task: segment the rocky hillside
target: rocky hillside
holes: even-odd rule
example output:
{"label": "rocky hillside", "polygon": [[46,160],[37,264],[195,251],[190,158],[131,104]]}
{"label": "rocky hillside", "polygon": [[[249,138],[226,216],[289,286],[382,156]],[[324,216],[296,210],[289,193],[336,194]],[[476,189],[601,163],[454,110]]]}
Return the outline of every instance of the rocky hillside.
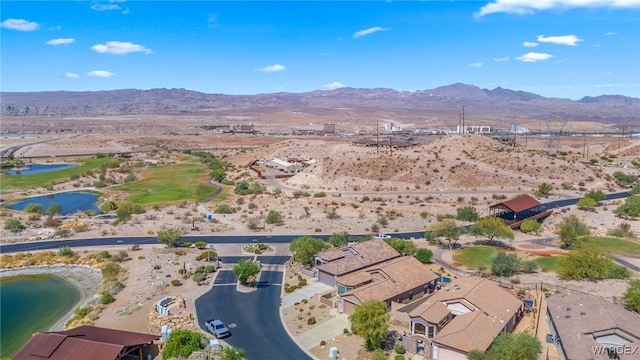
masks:
{"label": "rocky hillside", "polygon": [[1,93],[2,103],[1,116],[57,116],[64,117],[87,116],[156,114],[195,114],[234,109],[252,109],[256,111],[268,108],[314,109],[333,109],[344,108],[368,110],[375,109],[394,110],[434,116],[446,116],[456,118],[464,105],[468,112],[477,119],[514,117],[544,120],[592,121],[601,123],[636,124],[640,122],[640,99],[614,95],[606,95],[595,97],[586,97],[578,101],[555,98],[547,98],[531,93],[500,88],[490,90],[459,83],[432,89],[413,92],[406,92],[383,88],[371,89],[342,88],[328,91],[315,91],[303,93],[279,93],[248,95],[207,94],[183,89],[121,90],[86,92],[55,92]]}

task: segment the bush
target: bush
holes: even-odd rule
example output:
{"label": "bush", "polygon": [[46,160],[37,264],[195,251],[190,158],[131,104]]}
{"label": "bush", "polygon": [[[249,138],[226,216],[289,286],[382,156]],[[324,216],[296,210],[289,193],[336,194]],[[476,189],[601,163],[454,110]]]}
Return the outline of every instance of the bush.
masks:
{"label": "bush", "polygon": [[22,231],[26,228],[25,226],[19,219],[15,218],[10,218],[5,221],[4,229],[9,231],[13,233],[18,233]]}
{"label": "bush", "polygon": [[109,304],[115,301],[115,299],[111,293],[107,292],[103,292],[101,298],[101,303],[105,305]]}
{"label": "bush", "polygon": [[433,252],[429,249],[423,248],[419,248],[421,249],[418,249],[415,255],[415,256],[421,263],[425,264],[430,263],[433,255]]}
{"label": "bush", "polygon": [[537,270],[538,266],[538,264],[533,260],[529,260],[521,263],[520,270],[525,273],[533,273]]}
{"label": "bush", "polygon": [[119,264],[113,263],[108,263],[101,269],[103,277],[107,280],[115,280],[120,272],[121,268]]}
{"label": "bush", "polygon": [[283,222],[282,216],[279,212],[274,210],[270,210],[267,215],[265,221],[268,224],[282,224]]}
{"label": "bush", "polygon": [[403,360],[405,359],[404,355],[395,355],[394,358],[394,360]]}
{"label": "bush", "polygon": [[535,233],[535,234],[539,233],[541,228],[541,225],[537,220],[531,219],[527,220],[525,220],[520,226],[520,230],[525,233]]}
{"label": "bush", "polygon": [[197,258],[198,261],[213,261],[217,260],[217,256],[218,256],[217,252],[213,250],[209,250],[202,252]]}
{"label": "bush", "polygon": [[311,317],[307,320],[307,324],[309,325],[313,325],[316,324],[316,321],[315,317]]}
{"label": "bush", "polygon": [[193,281],[198,283],[199,282],[204,281],[206,278],[206,274],[202,272],[203,273],[198,273],[194,274],[193,279]]}
{"label": "bush", "polygon": [[219,204],[214,211],[214,213],[223,214],[231,214],[236,212],[236,209],[231,206],[227,204]]}
{"label": "bush", "polygon": [[399,344],[396,344],[394,347],[394,351],[398,354],[404,354],[406,351],[403,345]]}
{"label": "bush", "polygon": [[136,251],[141,249],[141,246],[138,244],[134,244],[131,248],[132,251]]}
{"label": "bush", "polygon": [[467,206],[467,207],[458,208],[457,211],[456,219],[461,221],[474,222],[479,220],[479,215],[475,207],[471,206]]}
{"label": "bush", "polygon": [[104,250],[102,251],[101,251],[96,254],[96,258],[99,259],[107,259],[112,257],[112,256],[108,251]]}
{"label": "bush", "polygon": [[63,246],[58,249],[58,255],[61,256],[66,256],[64,257],[72,256],[75,254],[69,246]]}
{"label": "bush", "polygon": [[492,261],[491,270],[492,274],[497,276],[501,276],[508,277],[514,275],[518,270],[520,265],[519,260],[516,254],[508,254],[504,251],[500,251]]}
{"label": "bush", "polygon": [[349,334],[349,329],[347,328],[343,328],[343,334]]}
{"label": "bush", "polygon": [[171,279],[171,284],[174,286],[180,286],[182,285],[181,281],[177,279],[173,279],[172,281]]}
{"label": "bush", "polygon": [[307,285],[307,281],[306,279],[302,279],[301,281],[300,279],[298,286],[299,288],[303,287]]}
{"label": "bush", "polygon": [[207,247],[207,242],[203,241],[199,241],[195,243],[196,248],[201,249],[203,249]]}
{"label": "bush", "polygon": [[186,248],[190,248],[193,244],[192,242],[186,241],[187,242],[183,242],[178,246]]}

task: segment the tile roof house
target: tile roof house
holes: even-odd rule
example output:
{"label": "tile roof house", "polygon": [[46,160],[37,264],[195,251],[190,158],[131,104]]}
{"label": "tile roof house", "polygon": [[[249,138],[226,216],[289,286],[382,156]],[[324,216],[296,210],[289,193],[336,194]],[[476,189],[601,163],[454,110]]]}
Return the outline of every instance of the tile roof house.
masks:
{"label": "tile roof house", "polygon": [[435,290],[438,275],[425,265],[421,263],[413,256],[402,256],[338,277],[336,281],[343,311],[351,314],[355,306],[370,300],[385,301],[389,306],[392,301],[399,302],[409,302]]}
{"label": "tile roof house", "polygon": [[550,296],[547,300],[547,319],[558,354],[564,358],[573,360],[628,359],[640,359],[640,314],[629,311],[600,297],[586,294],[568,294],[562,293]]}
{"label": "tile roof house", "polygon": [[363,242],[357,243],[339,248],[330,248],[316,255],[315,260],[318,281],[332,286],[336,286],[336,280],[338,277],[353,273],[367,267],[381,263],[385,261],[403,256],[395,250],[381,239],[374,239]]}
{"label": "tile roof house", "polygon": [[430,354],[432,359],[465,359],[468,352],[475,349],[486,351],[490,346],[496,336],[503,332],[512,332],[523,315],[524,303],[515,296],[488,279],[469,277],[453,279],[447,286],[436,293],[409,313],[411,334],[424,336],[426,342],[431,344]]}
{"label": "tile roof house", "polygon": [[135,359],[142,360],[145,345],[151,344],[160,336],[91,326],[81,326],[70,330],[54,332],[41,332],[34,334],[30,340],[13,356],[13,360],[57,360],[80,359],[103,360],[124,360]]}

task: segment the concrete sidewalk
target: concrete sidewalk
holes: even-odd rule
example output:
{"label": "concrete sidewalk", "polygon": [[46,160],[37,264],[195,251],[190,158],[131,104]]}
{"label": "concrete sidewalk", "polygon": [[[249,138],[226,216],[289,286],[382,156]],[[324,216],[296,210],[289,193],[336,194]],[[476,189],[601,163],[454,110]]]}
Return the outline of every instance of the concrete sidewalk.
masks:
{"label": "concrete sidewalk", "polygon": [[323,323],[318,325],[311,329],[293,338],[300,348],[307,351],[315,347],[319,346],[322,340],[326,341],[343,333],[344,328],[350,329],[350,323],[346,314],[340,314],[335,317]]}

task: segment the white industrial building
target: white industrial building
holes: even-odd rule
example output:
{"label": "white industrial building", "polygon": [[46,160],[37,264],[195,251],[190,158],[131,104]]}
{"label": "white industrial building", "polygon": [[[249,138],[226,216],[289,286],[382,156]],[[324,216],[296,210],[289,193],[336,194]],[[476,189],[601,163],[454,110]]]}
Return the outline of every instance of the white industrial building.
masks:
{"label": "white industrial building", "polygon": [[290,173],[294,173],[298,171],[300,167],[296,164],[291,163],[284,160],[279,159],[275,158],[275,159],[271,160],[271,166],[285,172]]}

